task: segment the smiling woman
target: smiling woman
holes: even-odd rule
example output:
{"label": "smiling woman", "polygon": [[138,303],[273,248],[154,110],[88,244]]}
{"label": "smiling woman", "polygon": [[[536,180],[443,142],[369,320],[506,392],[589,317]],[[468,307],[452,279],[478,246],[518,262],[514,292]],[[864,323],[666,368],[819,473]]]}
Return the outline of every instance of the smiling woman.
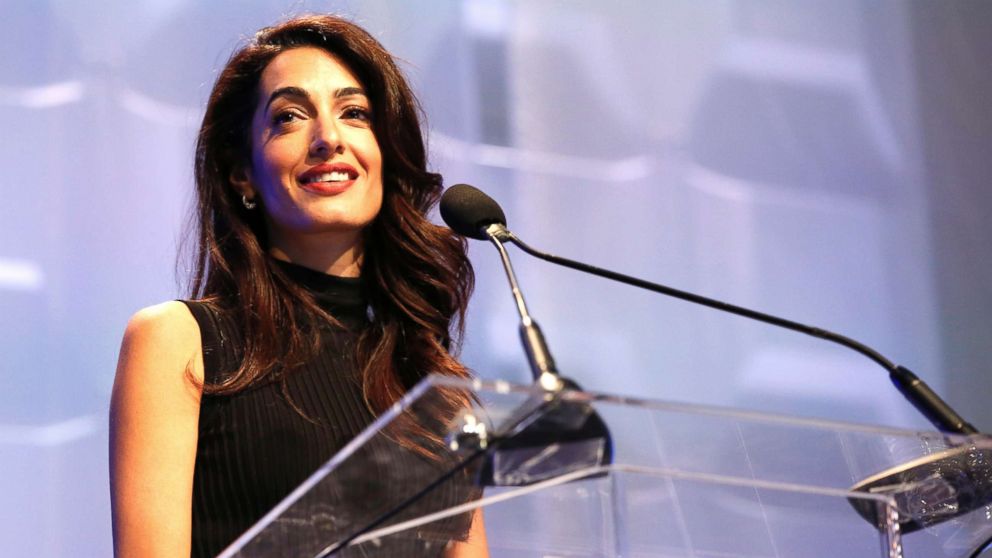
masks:
{"label": "smiling woman", "polygon": [[235,171],[231,183],[249,200],[260,197],[264,208],[271,249],[276,257],[320,268],[324,262],[334,262],[327,271],[336,275],[358,276],[360,267],[361,232],[379,212],[382,200],[382,156],[372,129],[370,102],[357,79],[337,57],[322,49],[302,46],[277,55],[263,71],[259,85],[259,98],[268,100],[259,106],[252,119],[251,134],[253,149],[251,166]]}
{"label": "smiling woman", "polygon": [[[196,156],[196,266],[189,300],[165,303],[139,311],[129,322],[122,346],[111,406],[111,469],[115,551],[122,556],[213,556],[230,544],[428,372],[464,377],[469,374],[453,355],[474,278],[462,241],[425,218],[441,194],[441,176],[428,172],[416,101],[388,52],[366,32],[341,18],[309,15],[262,30],[229,60],[213,88],[198,138]],[[486,556],[481,514],[449,522],[438,530],[442,541],[414,541],[392,552],[407,555]],[[465,482],[438,496],[453,504],[474,496],[474,490]]]}

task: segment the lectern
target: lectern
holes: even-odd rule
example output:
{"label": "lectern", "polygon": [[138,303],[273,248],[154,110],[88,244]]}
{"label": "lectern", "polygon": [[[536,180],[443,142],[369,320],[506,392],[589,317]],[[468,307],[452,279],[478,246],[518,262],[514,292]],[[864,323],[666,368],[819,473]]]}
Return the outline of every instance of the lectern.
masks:
{"label": "lectern", "polygon": [[[962,486],[978,485],[991,472],[992,439],[980,435],[967,437],[803,419],[570,390],[551,395],[538,387],[495,381],[471,381],[432,376],[424,380],[223,553],[223,557],[412,556],[441,555],[447,541],[464,533],[476,508],[481,508],[492,557],[845,558],[969,558],[992,536],[992,512],[978,486],[975,494],[963,494]],[[870,482],[882,473],[933,461],[925,477]]]}

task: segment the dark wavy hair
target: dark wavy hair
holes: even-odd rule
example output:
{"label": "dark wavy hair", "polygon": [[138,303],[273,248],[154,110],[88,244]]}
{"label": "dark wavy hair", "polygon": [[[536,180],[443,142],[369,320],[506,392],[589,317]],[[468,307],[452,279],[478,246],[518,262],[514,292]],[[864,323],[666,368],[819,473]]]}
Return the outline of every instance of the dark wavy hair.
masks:
{"label": "dark wavy hair", "polygon": [[441,175],[428,172],[418,103],[391,55],[369,33],[345,19],[327,15],[301,16],[261,30],[243,47],[235,52],[221,71],[211,93],[196,144],[195,163],[197,207],[193,222],[197,244],[189,295],[223,307],[243,329],[244,355],[240,368],[218,383],[203,385],[204,394],[232,394],[265,380],[278,380],[317,351],[317,329],[322,322],[336,323],[303,288],[293,283],[266,253],[268,246],[262,211],[246,211],[229,179],[233,170],[251,164],[251,118],[258,101],[260,76],[268,64],[281,52],[304,46],[321,48],[335,56],[355,74],[371,101],[373,132],[383,156],[383,202],[379,214],[363,232],[364,252],[361,274],[369,299],[372,323],[360,336],[356,348],[366,402],[374,413],[383,412],[428,372],[466,378],[469,372],[452,354],[462,334],[466,308],[475,277],[466,253],[465,241],[446,228],[431,223],[425,215],[437,204],[442,188]]}

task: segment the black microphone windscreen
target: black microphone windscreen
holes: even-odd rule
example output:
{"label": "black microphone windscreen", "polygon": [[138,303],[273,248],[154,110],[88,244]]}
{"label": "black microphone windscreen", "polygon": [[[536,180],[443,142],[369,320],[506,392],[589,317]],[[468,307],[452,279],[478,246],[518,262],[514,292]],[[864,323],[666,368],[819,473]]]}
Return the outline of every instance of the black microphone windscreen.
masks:
{"label": "black microphone windscreen", "polygon": [[486,226],[496,223],[506,225],[506,218],[503,211],[496,201],[475,187],[465,184],[457,184],[448,188],[443,194],[440,201],[440,213],[445,223],[458,234],[468,237],[481,240],[487,240],[488,236],[483,232]]}

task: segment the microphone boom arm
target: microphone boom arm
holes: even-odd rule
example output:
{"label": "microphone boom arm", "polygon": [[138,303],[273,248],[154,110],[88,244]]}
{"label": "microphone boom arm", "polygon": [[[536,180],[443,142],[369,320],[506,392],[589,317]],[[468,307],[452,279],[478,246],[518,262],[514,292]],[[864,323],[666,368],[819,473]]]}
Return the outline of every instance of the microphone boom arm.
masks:
{"label": "microphone boom arm", "polygon": [[511,242],[526,253],[549,262],[697,304],[720,310],[794,331],[835,343],[860,353],[877,363],[888,371],[892,382],[903,395],[915,407],[940,431],[959,434],[977,434],[977,429],[958,414],[931,389],[926,383],[905,367],[895,364],[873,349],[855,340],[828,330],[811,326],[761,312],[683,291],[641,279],[536,250],[525,243],[504,227],[499,226],[499,232],[489,235],[502,251],[501,243],[507,241]]}

